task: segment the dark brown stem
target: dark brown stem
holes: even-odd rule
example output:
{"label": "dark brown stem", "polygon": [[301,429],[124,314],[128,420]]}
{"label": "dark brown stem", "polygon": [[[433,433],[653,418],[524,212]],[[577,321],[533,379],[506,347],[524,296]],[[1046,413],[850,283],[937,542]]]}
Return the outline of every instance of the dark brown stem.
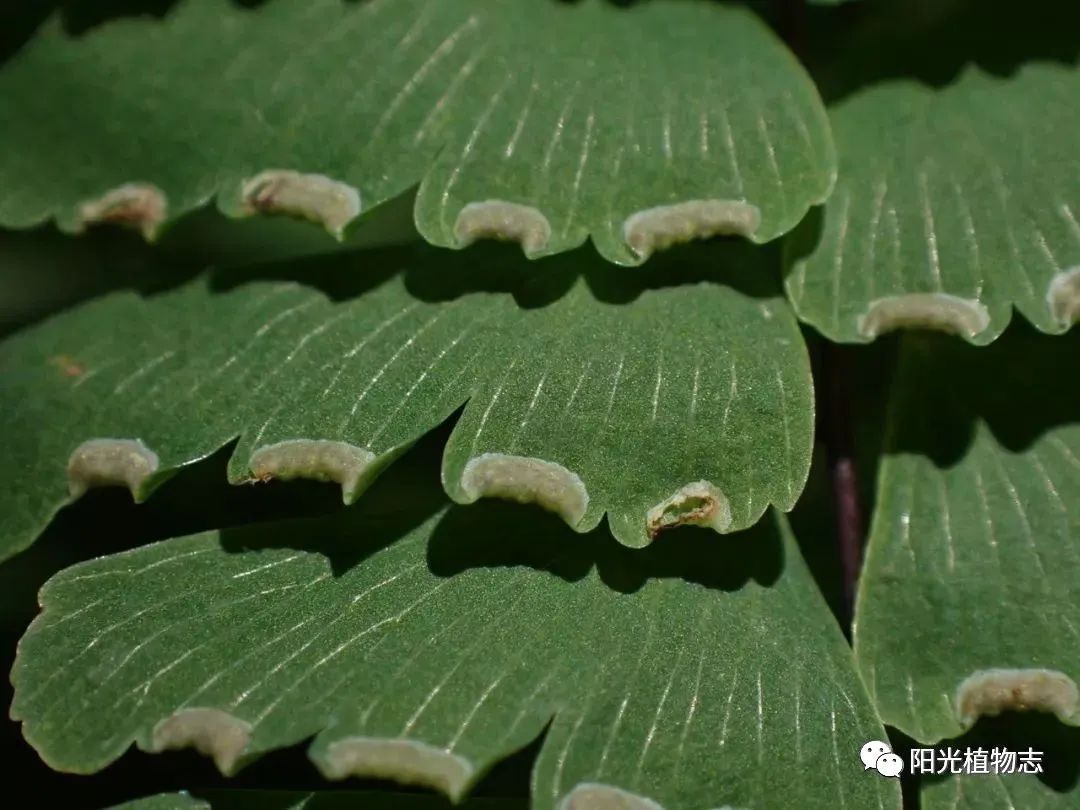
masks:
{"label": "dark brown stem", "polygon": [[844,347],[825,342],[822,351],[822,370],[825,394],[823,427],[828,469],[832,486],[837,550],[842,573],[845,619],[849,625],[852,616],[856,585],[860,567],[863,536],[862,512],[859,495],[857,467],[855,457],[850,404],[852,371],[847,352]]}
{"label": "dark brown stem", "polygon": [[[848,355],[843,347],[825,341],[821,352],[822,396],[822,412],[819,425],[825,446],[833,500],[836,547],[841,570],[843,594],[842,615],[845,631],[850,633],[858,575],[860,570],[863,538],[863,525],[850,409],[852,372]],[[773,0],[779,30],[791,50],[801,57],[805,55],[806,0]]]}

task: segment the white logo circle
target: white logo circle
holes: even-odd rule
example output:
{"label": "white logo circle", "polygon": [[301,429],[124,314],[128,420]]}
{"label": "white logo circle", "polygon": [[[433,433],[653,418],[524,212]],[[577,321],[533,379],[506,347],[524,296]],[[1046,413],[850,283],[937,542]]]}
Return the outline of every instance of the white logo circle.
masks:
{"label": "white logo circle", "polygon": [[898,777],[904,768],[904,763],[902,758],[892,752],[891,746],[886,741],[873,740],[864,744],[860,751],[860,758],[864,765],[864,770],[876,770],[882,777]]}

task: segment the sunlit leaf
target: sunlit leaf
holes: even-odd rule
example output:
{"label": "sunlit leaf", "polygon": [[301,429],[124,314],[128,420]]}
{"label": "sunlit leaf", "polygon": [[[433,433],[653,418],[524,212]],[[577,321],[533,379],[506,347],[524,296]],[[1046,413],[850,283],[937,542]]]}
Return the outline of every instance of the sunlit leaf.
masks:
{"label": "sunlit leaf", "polygon": [[996,339],[1009,321],[1013,306],[1043,332],[1062,333],[1080,316],[1080,167],[1074,134],[1080,127],[1080,71],[1074,65],[1032,64],[1007,77],[996,77],[973,68],[940,89],[909,80],[872,84],[831,110],[842,165],[836,191],[821,216],[810,216],[789,241],[788,292],[800,316],[836,341],[866,341],[889,329],[920,326],[952,332],[981,345]]}
{"label": "sunlit leaf", "polygon": [[550,0],[392,0],[268,3],[255,14],[223,0],[186,0],[163,21],[135,20],[106,25],[73,42],[54,20],[0,75],[0,185],[0,224],[23,227],[53,216],[68,230],[98,221],[122,222],[152,235],[173,218],[217,195],[228,213],[285,212],[318,221],[337,235],[360,213],[420,183],[415,219],[424,235],[437,245],[456,246],[481,237],[517,239],[531,256],[568,250],[592,235],[603,255],[622,264],[638,264],[653,249],[707,233],[737,233],[765,242],[794,227],[810,205],[825,199],[836,173],[829,125],[815,89],[797,62],[756,16],[740,6],[665,1],[620,8],[609,2],[557,3]]}
{"label": "sunlit leaf", "polygon": [[149,751],[194,745],[228,774],[264,752],[315,737],[309,754],[326,777],[379,776],[434,787],[454,798],[463,795],[488,768],[547,729],[532,779],[533,807],[549,808],[567,798],[591,800],[650,798],[665,807],[786,807],[796,793],[807,806],[899,807],[897,782],[865,773],[857,752],[863,742],[883,735],[854,669],[851,654],[798,553],[785,521],[774,513],[749,532],[705,543],[683,532],[639,552],[620,546],[603,530],[576,536],[556,519],[498,503],[448,509],[434,482],[405,489],[410,508],[396,517],[364,515],[385,498],[402,464],[364,504],[329,518],[210,533],[160,543],[76,566],[53,578],[41,592],[43,611],[19,645],[13,712],[28,739],[52,766],[84,773],[106,767],[133,742]]}
{"label": "sunlit leaf", "polygon": [[890,434],[879,476],[877,505],[857,605],[855,645],[859,666],[885,722],[926,744],[958,735],[980,717],[1008,710],[1038,709],[1055,713],[1065,724],[1080,725],[1077,685],[1080,680],[1080,527],[1080,386],[1073,370],[1080,345],[1080,334],[1054,339],[1015,329],[990,349],[972,349],[954,341],[907,338],[890,407]]}
{"label": "sunlit leaf", "polygon": [[[582,251],[534,265],[502,249],[451,254],[426,247],[350,254],[260,271],[211,275],[149,300],[127,292],[102,299],[18,335],[0,347],[0,404],[6,418],[7,458],[0,487],[2,547],[9,553],[27,545],[62,504],[93,485],[122,484],[141,501],[172,472],[241,437],[230,467],[233,482],[299,477],[337,481],[349,503],[405,448],[469,401],[447,448],[443,476],[449,494],[464,503],[488,494],[541,503],[581,531],[591,530],[608,512],[615,537],[634,547],[672,525],[696,523],[724,532],[751,526],[771,503],[790,510],[807,478],[813,421],[812,389],[805,345],[775,283],[775,253],[737,244],[669,253],[645,272],[629,275]],[[257,278],[283,272],[310,284]]]}
{"label": "sunlit leaf", "polygon": [[109,807],[109,810],[210,810],[211,803],[192,796],[186,792],[178,792],[154,795],[129,801]]}

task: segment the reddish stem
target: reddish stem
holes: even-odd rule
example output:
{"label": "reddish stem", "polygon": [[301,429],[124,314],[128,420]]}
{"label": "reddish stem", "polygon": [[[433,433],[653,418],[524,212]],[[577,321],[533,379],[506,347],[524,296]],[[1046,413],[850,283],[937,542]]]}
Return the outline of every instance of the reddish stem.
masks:
{"label": "reddish stem", "polygon": [[849,624],[852,616],[857,580],[861,563],[861,552],[863,537],[863,525],[850,408],[850,391],[848,384],[853,377],[845,348],[825,342],[822,353],[822,373],[824,378],[825,406],[823,425],[828,468],[832,487],[837,550],[842,574],[845,616]]}

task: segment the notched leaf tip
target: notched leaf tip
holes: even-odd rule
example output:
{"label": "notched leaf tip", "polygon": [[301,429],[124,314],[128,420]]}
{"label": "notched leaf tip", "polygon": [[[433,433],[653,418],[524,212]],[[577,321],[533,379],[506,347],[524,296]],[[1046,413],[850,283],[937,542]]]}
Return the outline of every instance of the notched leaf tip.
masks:
{"label": "notched leaf tip", "polygon": [[492,239],[518,242],[526,254],[531,256],[540,252],[547,246],[551,233],[550,225],[546,217],[537,208],[516,203],[494,199],[469,203],[462,208],[457,217],[454,228],[454,235],[459,247],[465,247],[480,239]]}
{"label": "notched leaf tip", "polygon": [[759,228],[761,216],[758,207],[743,201],[706,199],[659,206],[636,212],[627,218],[623,227],[624,240],[638,257],[645,259],[655,251],[679,243],[721,235],[733,235],[750,236]]}
{"label": "notched leaf tip", "polygon": [[437,789],[455,802],[461,798],[471,782],[475,769],[469,761],[451,752],[416,740],[361,737],[349,737],[329,744],[325,753],[317,757],[317,765],[325,778],[337,780],[351,776],[390,779],[406,785],[421,785]]}
{"label": "notched leaf tip", "polygon": [[101,224],[114,224],[138,230],[148,241],[153,239],[167,215],[167,200],[165,194],[154,185],[146,183],[127,183],[110,190],[99,197],[79,203],[77,212],[76,230],[81,233],[89,226]]}
{"label": "notched leaf tip", "polygon": [[884,333],[903,328],[925,328],[971,338],[985,330],[990,325],[990,317],[986,307],[977,300],[963,298],[943,293],[916,293],[877,299],[870,304],[867,310],[858,320],[858,332],[867,339],[873,339]]}
{"label": "notched leaf tip", "polygon": [[101,438],[85,441],[74,450],[69,458],[67,469],[68,485],[71,497],[78,498],[91,488],[126,485],[135,499],[139,499],[139,490],[144,481],[158,469],[159,461],[158,456],[138,439],[122,439]]}
{"label": "notched leaf tip", "polygon": [[336,238],[342,239],[345,227],[362,211],[359,191],[351,186],[321,174],[303,173],[292,170],[274,169],[264,171],[245,181],[242,186],[243,210],[245,214],[282,214],[306,220],[321,225]]}
{"label": "notched leaf tip", "polygon": [[158,752],[192,747],[203,755],[211,757],[221,773],[228,776],[234,772],[238,761],[250,741],[251,729],[250,724],[224,711],[214,708],[183,708],[157,723],[151,734],[151,752]]}
{"label": "notched leaf tip", "polygon": [[1001,669],[979,670],[964,680],[957,689],[956,702],[958,718],[965,727],[970,727],[980,716],[994,716],[1006,711],[1044,711],[1053,713],[1064,722],[1075,719],[1080,708],[1080,694],[1074,681],[1061,671],[1042,669]]}
{"label": "notched leaf tip", "polygon": [[655,538],[662,530],[683,525],[695,525],[712,528],[719,533],[724,533],[731,527],[732,519],[729,501],[719,489],[708,481],[697,481],[684,486],[671,496],[648,510],[646,517],[646,527],[650,538]]}
{"label": "notched leaf tip", "polygon": [[1046,299],[1053,317],[1062,327],[1067,328],[1080,319],[1080,266],[1057,273],[1051,280],[1047,290]]}
{"label": "notched leaf tip", "polygon": [[524,503],[535,503],[548,510],[557,513],[571,526],[576,526],[584,517],[589,501],[588,493],[579,476],[557,463],[540,459],[494,453],[485,453],[468,461],[462,475],[461,484],[470,504],[482,497],[498,497]]}
{"label": "notched leaf tip", "polygon": [[653,800],[616,787],[597,783],[579,783],[559,803],[558,810],[663,810],[662,806]]}
{"label": "notched leaf tip", "polygon": [[249,467],[254,478],[265,481],[276,479],[287,480],[301,478],[340,483],[344,502],[351,503],[359,495],[375,457],[373,453],[363,448],[340,441],[295,439],[283,441],[256,449],[250,456]]}

